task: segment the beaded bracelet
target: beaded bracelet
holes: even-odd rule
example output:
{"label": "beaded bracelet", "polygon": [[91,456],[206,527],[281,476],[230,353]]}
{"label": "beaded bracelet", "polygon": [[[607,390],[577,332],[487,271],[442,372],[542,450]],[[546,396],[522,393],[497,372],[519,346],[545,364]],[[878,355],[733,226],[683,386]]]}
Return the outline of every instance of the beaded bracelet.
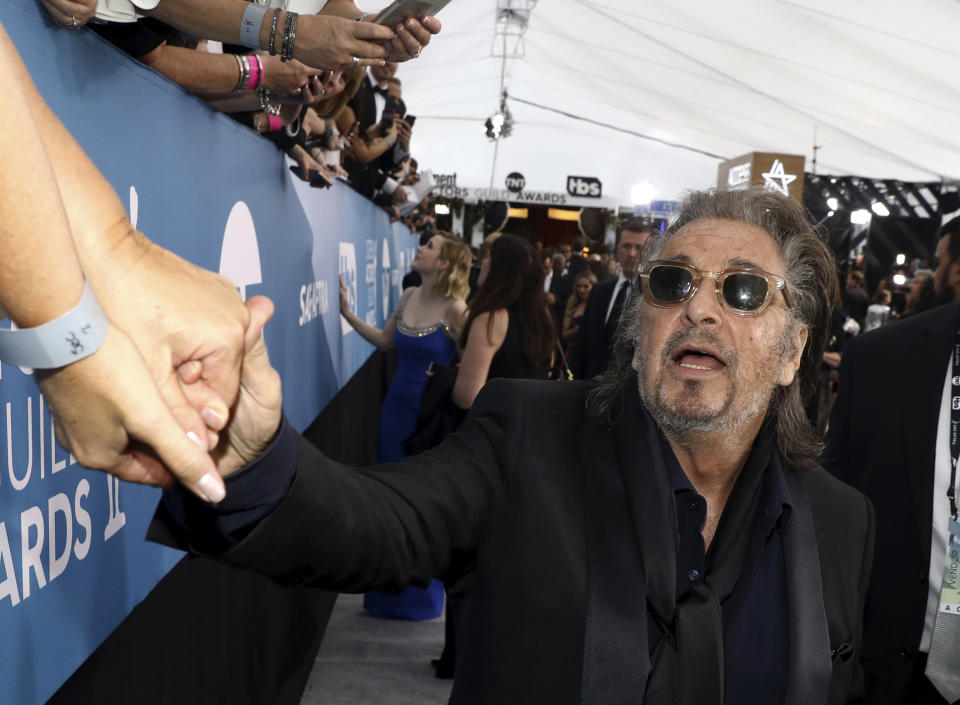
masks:
{"label": "beaded bracelet", "polygon": [[281,51],[281,61],[285,62],[293,59],[294,44],[297,24],[298,20],[298,14],[289,10],[286,14]]}
{"label": "beaded bracelet", "polygon": [[278,6],[274,11],[271,23],[270,33],[268,45],[268,51],[269,55],[274,56],[276,55],[275,46],[275,37],[281,10]]}

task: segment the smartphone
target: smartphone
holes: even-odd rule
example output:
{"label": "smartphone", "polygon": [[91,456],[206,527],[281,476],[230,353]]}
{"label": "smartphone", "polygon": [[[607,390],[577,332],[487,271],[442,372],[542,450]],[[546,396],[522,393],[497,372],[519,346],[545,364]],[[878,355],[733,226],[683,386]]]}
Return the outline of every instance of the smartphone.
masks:
{"label": "smartphone", "polygon": [[416,120],[416,116],[414,115],[407,114],[404,119],[411,128],[414,124]]}
{"label": "smartphone", "polygon": [[381,136],[385,136],[394,125],[395,114],[393,110],[384,110],[380,123],[380,132]]}
{"label": "smartphone", "polygon": [[451,0],[395,0],[372,20],[374,23],[392,26],[402,23],[409,17],[421,18],[427,15],[434,15],[446,6]]}

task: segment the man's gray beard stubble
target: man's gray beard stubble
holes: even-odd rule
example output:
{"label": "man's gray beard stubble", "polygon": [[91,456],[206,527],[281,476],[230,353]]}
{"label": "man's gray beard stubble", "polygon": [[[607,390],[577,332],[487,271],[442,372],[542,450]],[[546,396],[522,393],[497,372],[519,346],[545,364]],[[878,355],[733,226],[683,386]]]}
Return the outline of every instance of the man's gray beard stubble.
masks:
{"label": "man's gray beard stubble", "polygon": [[[674,403],[664,398],[662,379],[653,392],[648,394],[644,365],[641,357],[639,343],[635,349],[635,359],[640,397],[648,411],[663,431],[679,441],[689,441],[696,435],[723,432],[730,433],[761,413],[765,413],[773,394],[774,386],[759,389],[741,411],[732,411],[735,393],[734,387],[739,359],[736,352],[723,345],[716,334],[708,329],[689,328],[677,332],[668,339],[661,352],[661,371],[669,364],[669,353],[689,338],[708,344],[720,351],[727,363],[727,370],[732,383],[719,411],[705,410],[701,413],[680,408]],[[766,369],[756,370],[762,377],[770,377],[772,370],[785,356],[787,336],[787,327],[777,345],[777,355],[765,362]],[[685,397],[699,394],[703,383],[697,380],[686,380],[681,395]],[[637,322],[638,340],[642,340],[642,323]]]}

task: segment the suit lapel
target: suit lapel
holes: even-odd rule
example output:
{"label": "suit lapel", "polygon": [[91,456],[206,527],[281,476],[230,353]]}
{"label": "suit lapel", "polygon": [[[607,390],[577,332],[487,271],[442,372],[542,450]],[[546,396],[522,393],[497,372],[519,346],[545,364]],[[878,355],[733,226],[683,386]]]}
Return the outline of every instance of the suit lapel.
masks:
{"label": "suit lapel", "polygon": [[[651,666],[648,648],[647,611],[648,595],[655,595],[650,605],[666,623],[672,622],[675,602],[675,550],[666,549],[676,541],[667,527],[676,525],[672,515],[673,501],[663,501],[661,491],[667,491],[667,483],[653,424],[642,411],[634,389],[624,394],[625,408],[613,426],[594,424],[587,433],[582,455],[586,464],[584,492],[587,534],[587,601],[581,702],[585,705],[636,705],[642,703]],[[657,561],[644,561],[643,556],[657,556]]]}
{"label": "suit lapel", "polygon": [[790,657],[786,705],[820,705],[827,702],[832,674],[829,639],[815,529],[808,499],[799,474],[793,470],[785,473],[792,500],[792,513],[788,530],[782,534],[788,598]]}
{"label": "suit lapel", "polygon": [[900,426],[905,439],[900,445],[904,453],[901,464],[903,468],[906,491],[911,494],[914,508],[913,514],[918,537],[925,538],[914,545],[929,547],[930,540],[936,441],[944,377],[952,350],[952,342],[957,330],[957,314],[960,310],[960,305],[944,306],[938,315],[926,317],[918,336],[906,340],[911,349],[899,359],[911,361],[909,370],[899,371],[901,395],[900,411],[903,421]]}

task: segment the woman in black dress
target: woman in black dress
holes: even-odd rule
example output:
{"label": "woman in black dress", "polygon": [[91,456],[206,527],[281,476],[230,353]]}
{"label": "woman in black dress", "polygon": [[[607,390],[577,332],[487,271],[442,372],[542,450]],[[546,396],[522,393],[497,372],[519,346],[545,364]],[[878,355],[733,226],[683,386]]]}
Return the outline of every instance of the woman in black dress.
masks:
{"label": "woman in black dress", "polygon": [[[493,378],[517,378],[548,379],[556,333],[543,288],[544,273],[536,250],[529,242],[513,235],[504,234],[493,242],[488,256],[482,260],[477,292],[468,305],[468,314],[461,338],[463,352],[451,396],[455,406],[468,410],[486,381]],[[432,662],[440,679],[453,677],[455,657],[455,625],[472,581],[473,552],[457,552],[454,556],[444,582],[447,594],[446,623],[446,641],[442,656]]]}
{"label": "woman in black dress", "polygon": [[505,233],[492,244],[489,258],[482,262],[478,292],[469,305],[468,317],[461,338],[463,354],[451,398],[458,407],[468,410],[487,380],[493,377],[547,379],[556,334],[543,289],[543,271],[535,248],[527,240]]}

